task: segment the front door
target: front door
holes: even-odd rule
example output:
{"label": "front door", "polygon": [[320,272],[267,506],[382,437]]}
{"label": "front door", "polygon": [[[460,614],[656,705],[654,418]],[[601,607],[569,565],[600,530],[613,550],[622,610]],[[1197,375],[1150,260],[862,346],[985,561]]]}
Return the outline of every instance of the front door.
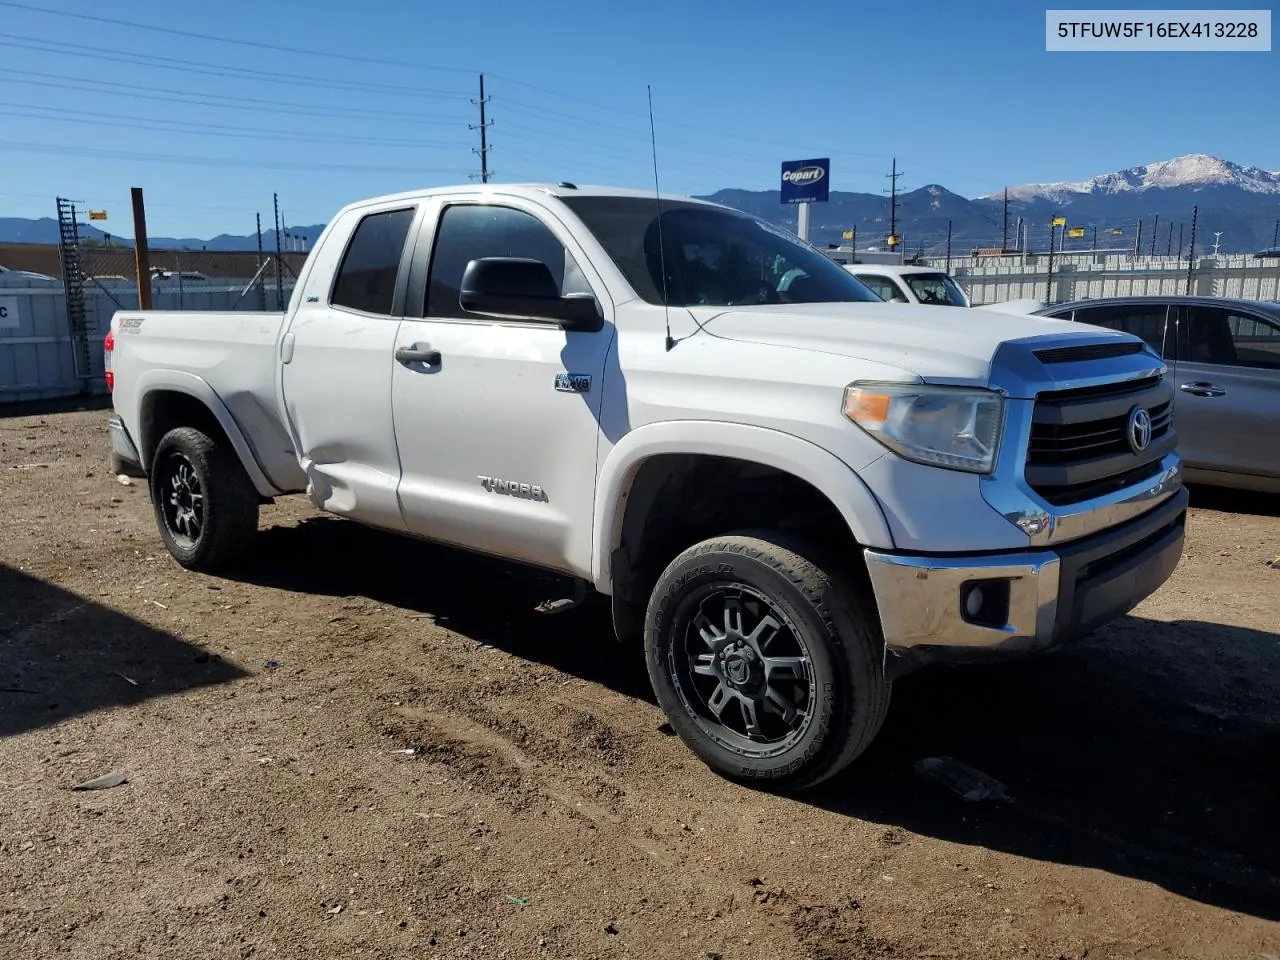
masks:
{"label": "front door", "polygon": [[[355,228],[346,247],[322,244],[296,301],[292,322],[282,341],[282,392],[287,418],[301,465],[309,480],[308,494],[319,508],[392,530],[404,529],[396,493],[399,471],[390,395],[393,355],[409,257],[405,244],[416,213],[413,204],[349,213],[345,215]],[[335,235],[344,235],[350,228],[339,222]]]}
{"label": "front door", "polygon": [[1275,437],[1280,421],[1280,322],[1237,308],[1195,305],[1179,308],[1175,370],[1175,420],[1181,454],[1190,467],[1264,476],[1280,476],[1280,446]]}
{"label": "front door", "polygon": [[[442,203],[427,263],[416,264],[415,270],[429,267],[421,319],[405,318],[400,327],[397,349],[412,351],[393,367],[391,387],[402,475],[398,496],[410,532],[585,577],[590,572],[599,418],[606,362],[613,338],[612,311],[603,286],[563,225],[535,207],[513,198],[491,203],[478,197]],[[499,320],[466,312],[459,303],[460,282],[469,261],[487,257],[523,257],[543,261],[562,282],[561,293],[594,293],[607,319],[599,332],[567,332],[555,324],[533,320]]]}

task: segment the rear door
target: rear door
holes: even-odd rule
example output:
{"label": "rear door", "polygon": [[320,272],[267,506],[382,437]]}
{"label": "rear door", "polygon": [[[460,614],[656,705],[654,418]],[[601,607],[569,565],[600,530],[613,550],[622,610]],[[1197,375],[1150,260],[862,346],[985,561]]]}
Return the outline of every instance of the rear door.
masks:
{"label": "rear door", "polygon": [[1187,465],[1204,469],[1268,476],[1280,476],[1280,443],[1276,440],[1280,425],[1280,320],[1242,309],[1212,306],[1191,305],[1178,307],[1175,368],[1175,424],[1180,436],[1179,446]]}
{"label": "rear door", "polygon": [[324,244],[318,250],[282,344],[282,386],[285,409],[301,465],[308,477],[312,500],[323,509],[395,531],[404,529],[396,493],[400,472],[391,408],[391,383],[395,346],[411,250],[407,241],[418,211],[413,203],[348,211],[348,224],[335,224],[338,235],[349,236],[347,245]]}

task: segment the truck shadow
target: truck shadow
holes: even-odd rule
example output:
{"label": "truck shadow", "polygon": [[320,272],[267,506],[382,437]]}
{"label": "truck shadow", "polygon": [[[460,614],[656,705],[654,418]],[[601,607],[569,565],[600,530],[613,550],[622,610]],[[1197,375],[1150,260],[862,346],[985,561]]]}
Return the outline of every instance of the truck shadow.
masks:
{"label": "truck shadow", "polygon": [[[1273,694],[1280,679],[1280,635],[1198,621],[1166,623],[1129,616],[1068,651],[1024,663],[919,672],[898,682],[886,727],[870,751],[834,781],[793,801],[949,841],[1134,877],[1197,901],[1280,921],[1280,836],[1275,829],[1280,797],[1280,703]],[[635,698],[653,702],[640,650],[620,647],[612,637],[607,601],[600,598],[570,612],[548,616],[533,611],[539,601],[568,595],[557,577],[376,531],[326,516],[260,533],[258,560],[235,577],[272,588],[340,596],[357,595],[426,614],[461,635]],[[1013,803],[969,803],[914,775],[917,759],[952,756],[1004,782],[1016,799]]]}
{"label": "truck shadow", "polygon": [[[1201,621],[1162,622],[1127,616],[1070,650],[1039,660],[998,666],[922,671],[899,682],[882,736],[852,768],[803,800],[833,811],[968,845],[1136,877],[1193,900],[1280,921],[1280,837],[1274,827],[1280,804],[1280,708],[1274,694],[1280,675],[1280,635]],[[1014,802],[968,802],[917,776],[913,764],[925,757],[951,757],[1005,783]]]}
{"label": "truck shadow", "polygon": [[0,563],[0,622],[5,626],[0,638],[0,737],[7,737],[55,724],[68,718],[111,707],[124,706],[202,686],[229,682],[245,675],[239,668],[220,660],[174,636]]}

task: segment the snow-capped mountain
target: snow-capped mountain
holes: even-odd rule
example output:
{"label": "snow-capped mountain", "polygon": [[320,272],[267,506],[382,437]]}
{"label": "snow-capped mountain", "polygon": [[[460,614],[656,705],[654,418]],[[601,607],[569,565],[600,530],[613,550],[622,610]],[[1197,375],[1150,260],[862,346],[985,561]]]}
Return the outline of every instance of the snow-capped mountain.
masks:
{"label": "snow-capped mountain", "polygon": [[[1189,154],[1171,159],[1133,167],[1121,171],[1097,175],[1085,181],[1029,184],[1009,188],[1009,197],[1023,202],[1043,199],[1065,204],[1078,195],[1103,196],[1129,192],[1136,193],[1159,189],[1195,191],[1222,187],[1235,188],[1247,193],[1280,195],[1280,173],[1269,172],[1257,166],[1244,166],[1206,154]],[[983,199],[998,199],[1004,197],[1002,191],[986,195]]]}

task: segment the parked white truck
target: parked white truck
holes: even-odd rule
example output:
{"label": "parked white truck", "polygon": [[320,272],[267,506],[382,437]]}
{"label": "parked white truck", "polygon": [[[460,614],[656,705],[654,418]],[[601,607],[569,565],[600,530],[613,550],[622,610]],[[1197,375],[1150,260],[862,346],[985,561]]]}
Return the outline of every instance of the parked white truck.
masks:
{"label": "parked white truck", "polygon": [[925,662],[987,660],[1054,648],[1126,612],[1166,580],[1182,554],[1186,503],[1162,362],[1139,338],[1082,324],[977,312],[962,326],[932,307],[889,307],[818,250],[759,219],[690,199],[565,185],[453,187],[372,199],[342,209],[315,243],[284,313],[118,312],[107,340],[113,457],[149,481],[160,537],[182,566],[212,572],[251,551],[262,501],[303,492],[318,509],[377,527],[547,569],[611,598],[616,636],[643,642],[655,695],[686,745],[723,776],[796,789],[822,782],[860,754],[881,728],[895,677]]}

